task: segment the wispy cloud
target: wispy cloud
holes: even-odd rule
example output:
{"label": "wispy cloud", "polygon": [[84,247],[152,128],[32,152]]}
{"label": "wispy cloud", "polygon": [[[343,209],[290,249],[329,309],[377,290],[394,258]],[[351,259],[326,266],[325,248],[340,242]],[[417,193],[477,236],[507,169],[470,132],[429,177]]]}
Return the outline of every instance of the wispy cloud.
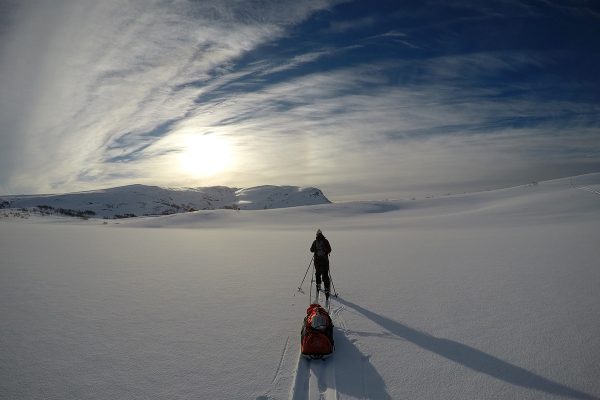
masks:
{"label": "wispy cloud", "polygon": [[305,64],[313,62],[324,56],[331,54],[332,51],[322,50],[324,51],[318,51],[297,55],[286,61],[280,65],[275,66],[267,68],[261,72],[261,75],[267,75],[294,69]]}
{"label": "wispy cloud", "polygon": [[76,171],[83,165],[102,164],[106,156],[103,150],[108,147],[111,157],[118,157],[120,147],[125,155],[143,148],[154,139],[146,133],[159,129],[162,124],[185,117],[194,106],[194,101],[204,90],[200,87],[174,91],[179,86],[191,81],[205,81],[209,85],[221,67],[260,45],[284,34],[286,27],[299,23],[314,11],[329,7],[332,2],[315,0],[306,2],[281,2],[265,3],[258,7],[251,2],[217,1],[190,2],[178,1],[167,3],[158,1],[116,2],[71,1],[18,3],[9,7],[16,18],[9,31],[4,33],[0,67],[2,139],[2,156],[0,160],[0,179],[8,186],[27,190],[52,189],[57,181],[62,185],[75,184]]}
{"label": "wispy cloud", "polygon": [[[214,1],[191,2],[180,0],[167,4],[161,1],[101,2],[10,3],[6,29],[0,32],[0,140],[0,191],[68,190],[126,183],[133,181],[173,185],[216,184],[243,186],[264,183],[322,185],[334,196],[347,196],[352,192],[396,192],[406,188],[445,187],[458,180],[466,188],[550,177],[597,166],[600,154],[597,82],[583,74],[597,61],[592,53],[576,52],[585,61],[577,68],[577,79],[564,79],[565,61],[573,54],[567,43],[557,49],[530,38],[526,47],[512,39],[488,34],[488,25],[499,21],[502,31],[511,12],[527,10],[527,16],[540,20],[540,11],[516,0],[502,3],[503,7],[467,7],[471,2],[438,3],[453,10],[448,19],[426,5],[390,13],[359,11],[327,21],[338,1],[260,2]],[[227,138],[240,157],[227,175],[195,181],[175,172],[183,134],[190,131]],[[485,37],[462,38],[463,32],[472,29]],[[582,8],[563,10],[551,9],[576,17]]]}
{"label": "wispy cloud", "polygon": [[[444,185],[455,176],[481,184],[482,175],[498,184],[511,182],[505,177],[520,171],[528,180],[532,176],[550,176],[564,169],[564,159],[556,157],[568,148],[572,156],[576,152],[589,162],[600,154],[600,145],[597,141],[598,105],[565,100],[539,98],[530,92],[536,86],[522,87],[508,98],[502,85],[467,85],[465,75],[496,75],[504,71],[539,65],[540,60],[516,54],[481,54],[407,63],[402,66],[409,70],[419,67],[419,84],[390,85],[389,71],[397,71],[398,65],[382,64],[376,68],[371,64],[324,73],[315,73],[246,94],[235,93],[235,102],[213,111],[214,120],[201,125],[224,125],[257,144],[249,153],[266,157],[269,146],[262,146],[262,139],[275,138],[307,142],[303,152],[292,151],[284,157],[294,165],[299,166],[313,178],[321,173],[321,179],[330,185],[342,175],[351,176],[363,183],[376,176],[383,181],[392,182],[404,179],[411,181],[417,164],[422,183]],[[266,165],[261,175],[277,181],[285,180],[285,173]],[[281,105],[286,105],[285,112],[281,112]]]}
{"label": "wispy cloud", "polygon": [[[489,182],[499,184],[513,173],[529,171],[527,178],[555,174],[563,167],[558,156],[568,148],[571,154],[579,153],[582,161],[592,162],[600,153],[600,144],[596,143],[598,105],[576,102],[549,100],[542,103],[526,92],[501,102],[496,100],[503,95],[502,88],[467,87],[454,80],[455,73],[443,73],[447,80],[440,80],[439,63],[457,65],[470,62],[473,58],[458,57],[450,60],[431,59],[427,68],[432,84],[390,85],[387,71],[396,69],[397,65],[385,64],[376,67],[371,64],[310,74],[263,87],[259,90],[224,93],[218,101],[200,105],[187,121],[199,130],[234,133],[239,149],[244,152],[246,163],[238,166],[235,176],[239,179],[256,182],[256,177],[276,183],[284,183],[290,179],[307,184],[316,179],[333,188],[337,182],[351,180],[378,185],[382,182],[406,181],[414,185],[417,179],[422,186],[437,185],[444,188],[457,174],[476,182],[472,169],[477,165],[477,175],[486,171]],[[486,74],[506,68],[504,63],[489,54],[475,57],[485,68]],[[419,165],[418,171],[419,179],[415,178],[415,165]],[[417,63],[421,67],[428,63],[421,60]],[[294,170],[303,172],[295,177]],[[548,157],[557,162],[547,163]]]}

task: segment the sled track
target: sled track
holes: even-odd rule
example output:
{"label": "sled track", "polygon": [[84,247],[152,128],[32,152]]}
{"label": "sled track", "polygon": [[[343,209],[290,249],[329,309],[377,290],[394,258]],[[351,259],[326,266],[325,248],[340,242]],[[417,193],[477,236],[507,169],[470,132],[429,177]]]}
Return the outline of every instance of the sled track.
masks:
{"label": "sled track", "polygon": [[[313,360],[307,359],[299,355],[292,386],[289,397],[290,400],[336,400],[339,398],[336,384],[335,355],[325,360]],[[332,308],[331,313],[332,317],[337,315],[344,307]]]}
{"label": "sled track", "polygon": [[289,400],[337,400],[338,398],[335,380],[335,364],[332,359],[324,361],[322,360],[309,360],[299,356],[293,384],[290,393]]}

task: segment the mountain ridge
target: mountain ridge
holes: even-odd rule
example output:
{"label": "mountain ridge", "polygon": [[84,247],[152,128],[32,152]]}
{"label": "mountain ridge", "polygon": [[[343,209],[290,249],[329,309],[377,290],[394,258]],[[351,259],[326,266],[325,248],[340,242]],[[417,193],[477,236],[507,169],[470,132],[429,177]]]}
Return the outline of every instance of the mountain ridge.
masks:
{"label": "mountain ridge", "polygon": [[319,188],[309,187],[265,185],[246,188],[232,188],[224,186],[181,188],[169,188],[136,184],[103,189],[60,194],[14,195],[0,197],[0,209],[18,209],[34,213],[63,215],[87,218],[124,218],[142,216],[165,215],[203,210],[229,209],[236,210],[251,210],[281,208],[331,203]]}

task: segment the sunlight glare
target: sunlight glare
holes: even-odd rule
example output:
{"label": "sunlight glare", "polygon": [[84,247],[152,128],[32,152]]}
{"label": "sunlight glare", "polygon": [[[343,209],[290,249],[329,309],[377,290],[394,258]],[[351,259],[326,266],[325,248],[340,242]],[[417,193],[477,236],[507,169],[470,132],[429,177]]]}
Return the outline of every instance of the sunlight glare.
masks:
{"label": "sunlight glare", "polygon": [[183,151],[180,155],[180,166],[183,171],[195,177],[210,177],[224,172],[233,164],[233,153],[230,145],[224,137],[215,135],[190,135],[185,139]]}

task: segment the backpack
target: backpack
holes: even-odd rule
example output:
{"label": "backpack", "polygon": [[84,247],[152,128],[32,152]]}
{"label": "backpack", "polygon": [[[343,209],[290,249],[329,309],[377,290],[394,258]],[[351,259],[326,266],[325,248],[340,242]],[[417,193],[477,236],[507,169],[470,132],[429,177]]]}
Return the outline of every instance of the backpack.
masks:
{"label": "backpack", "polygon": [[315,245],[315,256],[320,257],[326,257],[328,253],[327,245],[325,241],[323,240],[318,240],[317,238]]}

